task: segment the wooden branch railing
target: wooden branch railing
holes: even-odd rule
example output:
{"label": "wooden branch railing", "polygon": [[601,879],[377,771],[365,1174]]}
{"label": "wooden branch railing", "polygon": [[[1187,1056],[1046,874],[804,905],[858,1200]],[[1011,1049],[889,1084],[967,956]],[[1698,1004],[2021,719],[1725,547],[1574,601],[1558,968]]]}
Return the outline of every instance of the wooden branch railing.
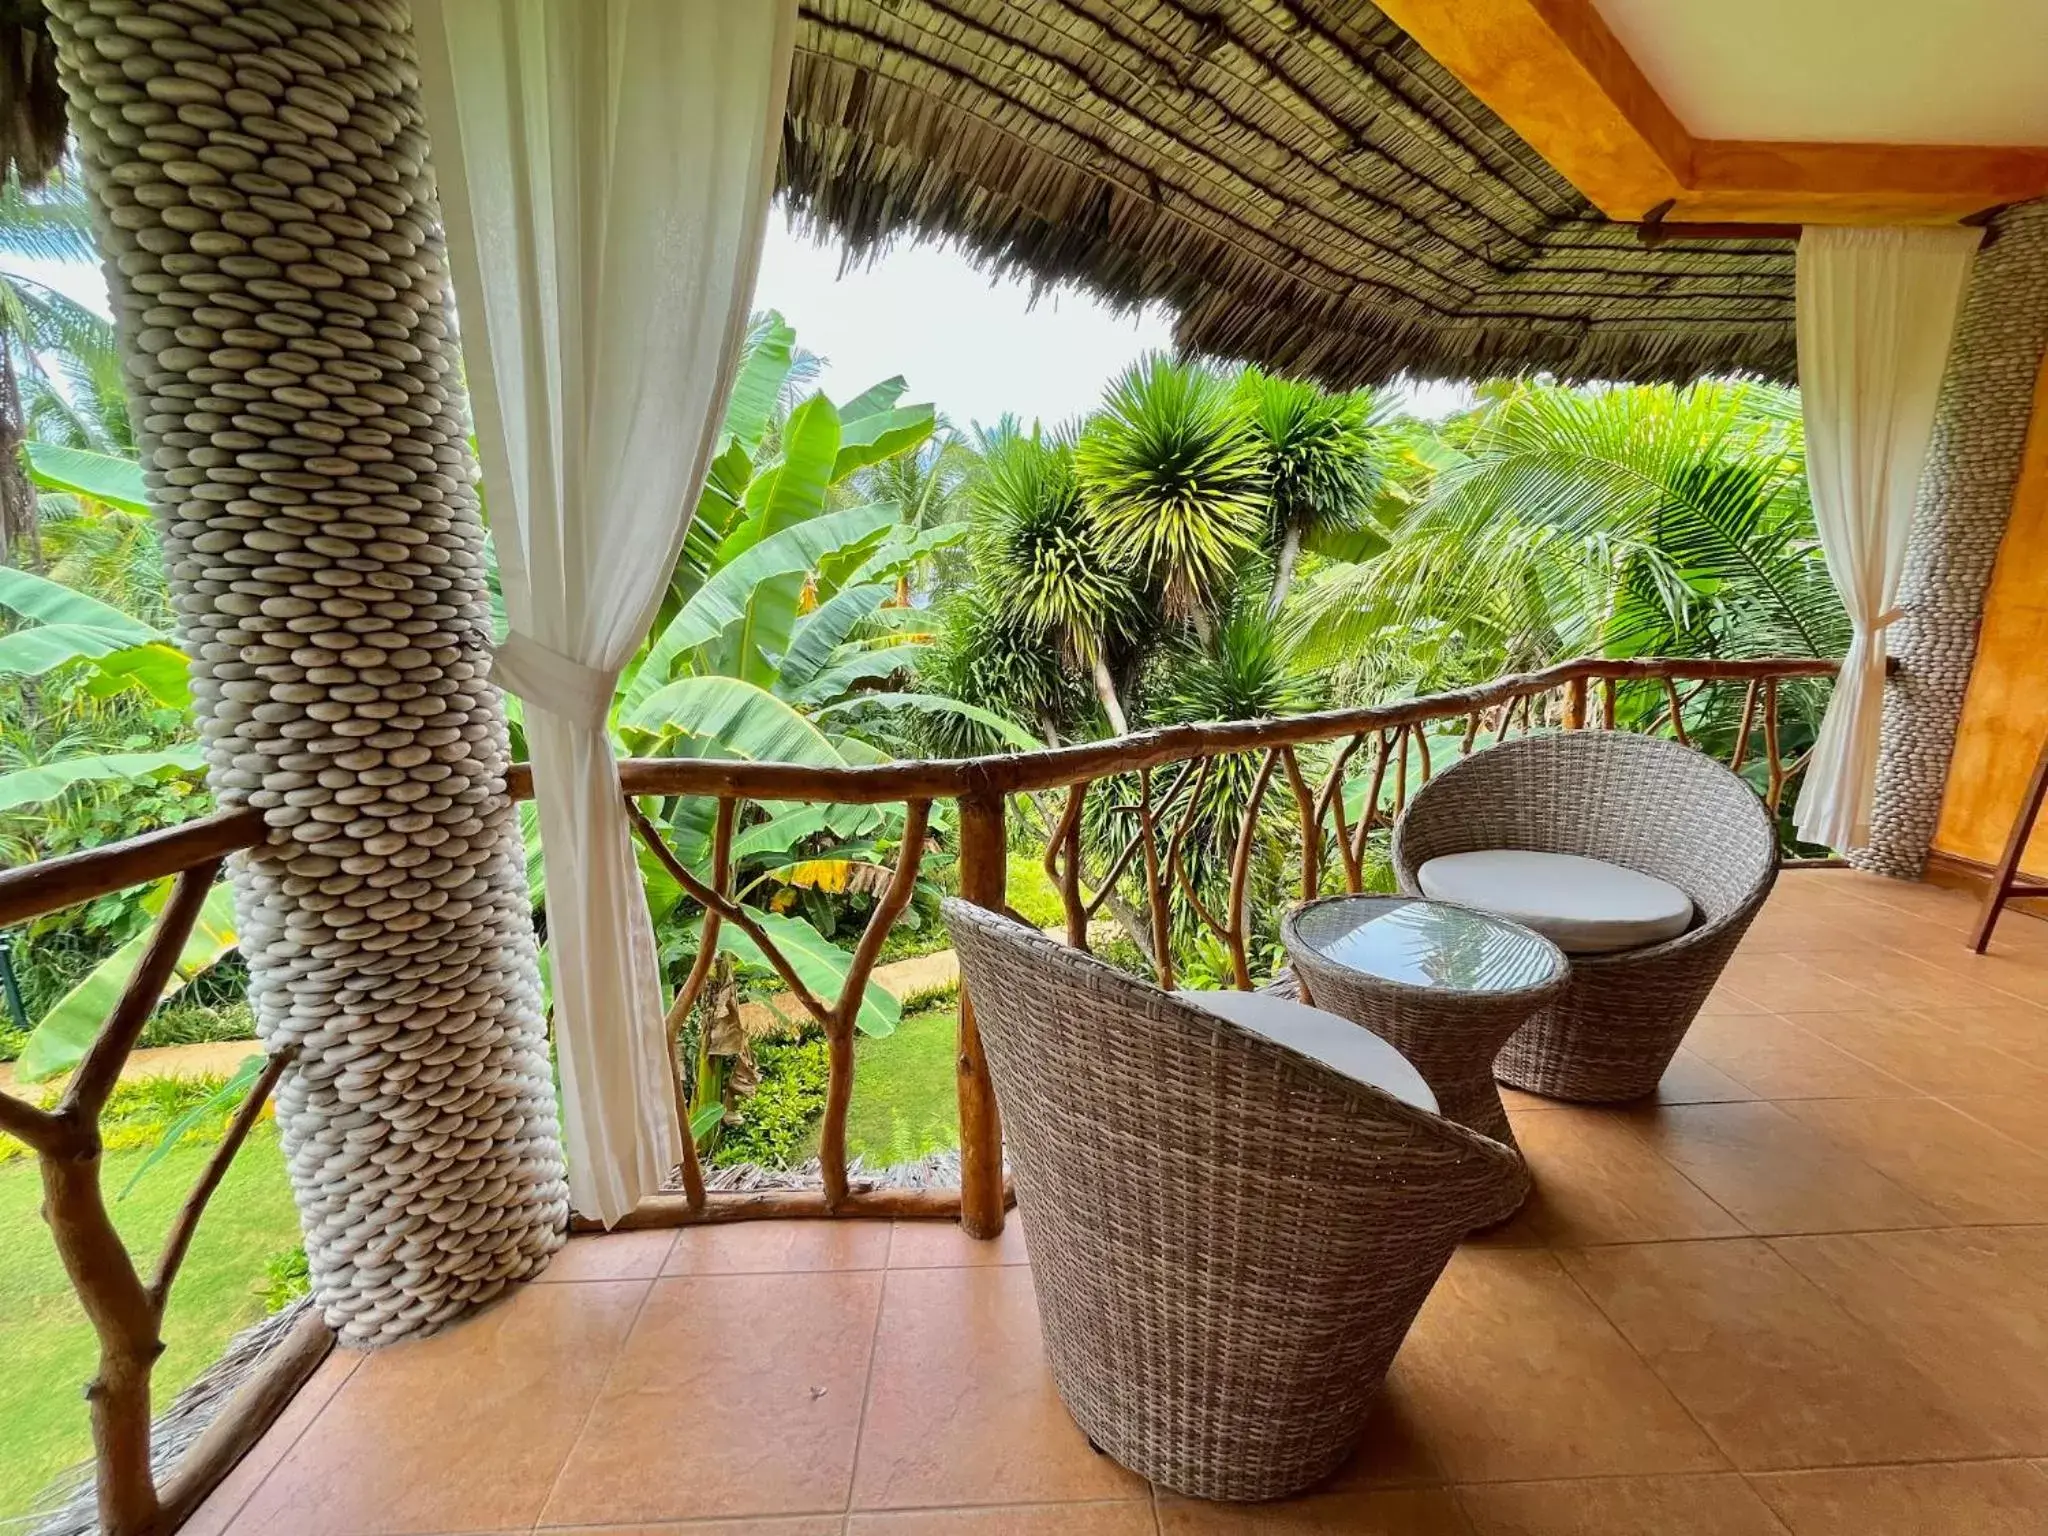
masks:
{"label": "wooden branch railing", "polygon": [[[1166,987],[1178,981],[1173,917],[1214,939],[1238,988],[1259,980],[1258,912],[1273,907],[1261,861],[1290,860],[1283,900],[1367,887],[1373,836],[1389,828],[1414,791],[1449,760],[1524,732],[1593,726],[1615,727],[1625,712],[1643,728],[1697,745],[1717,689],[1740,690],[1726,760],[1761,773],[1760,789],[1775,810],[1802,765],[1780,754],[1781,684],[1833,676],[1834,662],[1799,659],[1717,661],[1589,659],[1399,703],[1271,720],[1171,727],[1107,741],[993,757],[836,768],[691,759],[626,761],[620,777],[637,833],[671,876],[707,913],[701,948],[668,1016],[678,1029],[699,997],[722,923],[741,926],[827,1041],[831,1067],[820,1145],[822,1195],[706,1192],[693,1155],[681,1171],[683,1192],[643,1214],[650,1220],[685,1222],[741,1219],[743,1215],[862,1214],[903,1195],[859,1186],[848,1171],[844,1124],[853,1084],[854,1018],[877,951],[912,892],[934,803],[958,805],[960,892],[997,909],[1005,906],[1007,801],[1037,796],[1050,815],[1043,867],[1060,898],[1066,942],[1087,949],[1092,924],[1109,905]],[[875,905],[837,996],[818,998],[734,895],[730,851],[736,807],[786,801],[846,805],[902,804],[906,830],[887,894]],[[1004,1201],[999,1117],[982,1061],[971,996],[962,993],[957,1097],[963,1141],[960,1219],[981,1236],[1000,1231]],[[710,884],[688,869],[638,802],[708,797],[718,804]],[[1095,867],[1087,827],[1115,829]]]}
{"label": "wooden branch railing", "polygon": [[[1445,761],[1518,732],[1589,727],[1597,684],[1599,724],[1615,727],[1624,700],[1649,699],[1649,727],[1697,745],[1706,704],[1720,686],[1743,690],[1728,761],[1757,773],[1775,810],[1804,764],[1784,757],[1781,708],[1787,683],[1832,677],[1835,663],[1795,659],[1724,662],[1582,660],[1431,697],[1285,719],[1171,727],[1107,741],[986,758],[837,768],[702,760],[626,761],[619,772],[634,830],[704,916],[699,951],[667,1014],[676,1038],[706,989],[723,924],[746,932],[827,1042],[831,1070],[821,1136],[822,1190],[709,1191],[693,1145],[679,1171],[680,1192],[648,1200],[625,1224],[643,1226],[795,1216],[956,1217],[976,1237],[1000,1233],[1010,1192],[1002,1170],[1002,1129],[970,995],[961,993],[956,1058],[962,1177],[958,1191],[874,1188],[852,1177],[846,1145],[858,1010],[885,938],[910,901],[925,857],[935,805],[951,801],[957,813],[958,890],[967,901],[1004,908],[1010,798],[1061,796],[1047,855],[1070,943],[1087,945],[1091,920],[1113,902],[1166,987],[1176,984],[1175,917],[1219,943],[1238,987],[1256,981],[1254,890],[1276,853],[1293,857],[1282,899],[1365,888],[1373,837]],[[102,1192],[99,1118],[225,857],[264,841],[261,814],[240,809],[80,855],[0,873],[0,928],[167,876],[177,882],[133,981],[52,1109],[0,1092],[0,1129],[28,1144],[41,1166],[49,1221],[68,1275],[100,1340],[99,1370],[88,1390],[103,1525],[119,1536],[159,1536],[190,1513],[325,1349],[325,1327],[304,1328],[159,1488],[150,1466],[150,1377],[169,1293],[209,1200],[289,1061],[271,1058],[181,1211],[147,1282],[115,1232]],[[834,997],[819,997],[738,896],[732,846],[749,801],[903,806],[903,832],[895,862]],[[691,870],[639,802],[697,796],[717,801],[708,869]],[[1129,831],[1113,856],[1091,871],[1084,822],[1092,804]],[[686,1124],[691,1083],[678,1061],[675,1090]],[[523,764],[507,776],[513,799],[532,793]]]}
{"label": "wooden branch railing", "polygon": [[0,1091],[0,1130],[24,1143],[37,1159],[44,1191],[44,1214],[70,1283],[98,1339],[98,1366],[86,1393],[95,1451],[95,1482],[102,1529],[114,1536],[157,1536],[183,1523],[325,1353],[333,1338],[323,1324],[297,1331],[158,1485],[151,1458],[151,1380],[171,1291],[208,1205],[290,1061],[289,1052],[272,1056],[246,1095],[173,1222],[147,1282],[113,1223],[103,1189],[101,1117],[174,968],[227,854],[260,844],[266,832],[259,813],[236,810],[73,856],[0,873],[0,927],[138,885],[172,877],[174,886],[123,994],[50,1108]]}

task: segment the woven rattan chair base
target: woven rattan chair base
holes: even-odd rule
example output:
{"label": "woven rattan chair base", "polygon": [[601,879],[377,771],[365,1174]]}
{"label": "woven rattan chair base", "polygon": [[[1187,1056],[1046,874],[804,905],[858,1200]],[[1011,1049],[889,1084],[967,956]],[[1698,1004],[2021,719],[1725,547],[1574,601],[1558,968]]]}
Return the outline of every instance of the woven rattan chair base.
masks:
{"label": "woven rattan chair base", "polygon": [[1675,939],[1620,954],[1574,957],[1567,989],[1513,1033],[1493,1065],[1498,1081],[1558,1100],[1599,1103],[1628,1101],[1651,1093],[1776,880],[1777,834],[1756,792],[1719,763],[1676,742],[1615,732],[1579,731],[1510,740],[1452,765],[1417,792],[1395,828],[1392,856],[1401,890],[1418,895],[1420,865],[1440,855],[1486,849],[1531,849],[1600,859],[1657,876],[1687,892],[1698,914],[1694,927]]}
{"label": "woven rattan chair base", "polygon": [[1197,1498],[1248,1501],[1285,1497],[1322,1481],[1352,1457],[1375,1395],[1412,1320],[1463,1235],[1487,1221],[1520,1176],[1520,1159],[1505,1146],[1339,1074],[998,915],[952,900],[944,908],[1000,1099],[1053,1378],[1076,1422],[1102,1452],[1163,1487]]}

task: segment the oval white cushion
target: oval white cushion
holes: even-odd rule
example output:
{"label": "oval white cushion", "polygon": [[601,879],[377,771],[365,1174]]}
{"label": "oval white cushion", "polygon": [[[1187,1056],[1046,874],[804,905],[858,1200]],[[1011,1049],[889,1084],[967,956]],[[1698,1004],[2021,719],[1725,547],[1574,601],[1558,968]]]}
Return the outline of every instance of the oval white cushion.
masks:
{"label": "oval white cushion", "polygon": [[1647,946],[1681,934],[1691,925],[1694,909],[1690,898],[1674,885],[1638,871],[1587,857],[1520,850],[1485,850],[1441,856],[1423,863],[1417,875],[1424,896],[1479,908],[1523,924],[1548,938],[1568,954],[1600,954]]}
{"label": "oval white cushion", "polygon": [[1182,989],[1172,995],[1299,1054],[1310,1057],[1346,1077],[1386,1093],[1414,1107],[1438,1113],[1436,1096],[1416,1068],[1389,1042],[1349,1020],[1302,1003],[1268,993]]}

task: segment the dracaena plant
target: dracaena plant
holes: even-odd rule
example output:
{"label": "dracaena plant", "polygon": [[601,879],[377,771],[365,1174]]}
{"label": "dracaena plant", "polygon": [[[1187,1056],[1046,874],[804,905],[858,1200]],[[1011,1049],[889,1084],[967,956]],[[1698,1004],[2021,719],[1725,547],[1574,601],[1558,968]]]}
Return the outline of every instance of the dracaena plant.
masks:
{"label": "dracaena plant", "polygon": [[1134,365],[1111,386],[1101,410],[1088,421],[1075,451],[1075,463],[1090,523],[1104,553],[1156,589],[1165,614],[1206,631],[1241,568],[1259,554],[1268,518],[1267,473],[1264,455],[1244,404],[1226,377],[1155,354]]}

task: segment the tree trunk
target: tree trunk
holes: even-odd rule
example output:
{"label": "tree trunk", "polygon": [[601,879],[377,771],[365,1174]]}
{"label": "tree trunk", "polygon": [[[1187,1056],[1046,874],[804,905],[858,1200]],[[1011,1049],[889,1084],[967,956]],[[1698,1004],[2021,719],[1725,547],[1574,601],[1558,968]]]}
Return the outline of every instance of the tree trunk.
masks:
{"label": "tree trunk", "polygon": [[1098,653],[1091,668],[1095,691],[1109,720],[1113,735],[1121,736],[1129,733],[1129,727],[1114,682],[1106,662]]}
{"label": "tree trunk", "polygon": [[431,1331],[544,1267],[566,1230],[567,1200],[517,816],[504,788],[509,748],[501,697],[488,680],[489,592],[439,218],[405,7],[380,0],[190,5],[158,0],[48,0],[78,155],[94,200],[150,497],[156,508],[214,792],[224,806],[256,806],[272,827],[270,843],[235,861],[236,906],[258,1028],[269,1049],[299,1052],[276,1092],[276,1113],[303,1227],[315,1299],[344,1342],[363,1347]]}
{"label": "tree trunk", "polygon": [[1286,529],[1278,556],[1272,590],[1267,611],[1268,619],[1277,616],[1291,587],[1303,540],[1303,531],[1299,524],[1290,523]]}
{"label": "tree trunk", "polygon": [[[13,338],[0,338],[0,561],[13,561],[34,572],[42,568],[36,494],[21,465],[26,429],[13,353]],[[26,547],[26,558],[16,556],[17,545]]]}

